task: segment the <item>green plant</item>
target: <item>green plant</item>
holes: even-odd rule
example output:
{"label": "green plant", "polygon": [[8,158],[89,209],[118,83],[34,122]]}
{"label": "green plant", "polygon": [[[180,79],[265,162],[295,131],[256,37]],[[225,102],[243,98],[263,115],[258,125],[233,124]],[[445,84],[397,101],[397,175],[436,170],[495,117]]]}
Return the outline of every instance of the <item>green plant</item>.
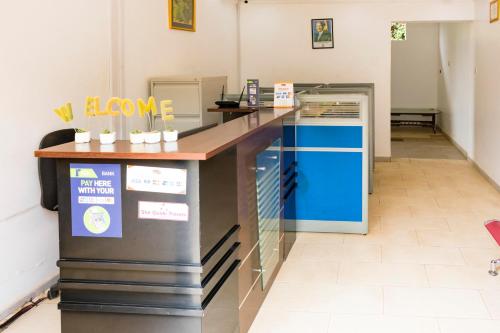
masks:
{"label": "green plant", "polygon": [[109,129],[105,129],[100,133],[103,134],[111,134],[112,133]]}
{"label": "green plant", "polygon": [[398,22],[393,22],[391,26],[391,34],[392,40],[399,41],[403,41],[407,39],[406,30],[407,28],[406,23]]}
{"label": "green plant", "polygon": [[166,132],[174,132],[174,129],[172,127],[168,126],[166,126],[165,129]]}
{"label": "green plant", "polygon": [[83,133],[88,132],[88,130],[80,128],[75,128],[75,132],[78,133]]}
{"label": "green plant", "polygon": [[143,132],[140,130],[133,130],[129,133],[134,134],[140,134]]}

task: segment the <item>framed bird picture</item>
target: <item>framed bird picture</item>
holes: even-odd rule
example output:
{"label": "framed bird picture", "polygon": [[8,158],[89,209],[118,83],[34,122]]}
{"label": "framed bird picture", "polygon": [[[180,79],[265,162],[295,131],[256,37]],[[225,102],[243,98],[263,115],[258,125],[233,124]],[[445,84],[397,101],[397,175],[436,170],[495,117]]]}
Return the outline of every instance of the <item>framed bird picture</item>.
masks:
{"label": "framed bird picture", "polygon": [[196,31],[196,0],[169,0],[169,25],[170,29],[183,30],[192,32]]}

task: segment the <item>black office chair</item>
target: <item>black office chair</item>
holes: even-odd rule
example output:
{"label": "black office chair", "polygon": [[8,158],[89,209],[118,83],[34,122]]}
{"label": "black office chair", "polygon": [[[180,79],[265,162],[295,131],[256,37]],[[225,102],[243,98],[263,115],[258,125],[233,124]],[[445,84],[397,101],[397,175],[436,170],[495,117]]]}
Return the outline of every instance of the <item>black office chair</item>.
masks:
{"label": "black office chair", "polygon": [[[58,205],[57,182],[56,162],[55,159],[39,158],[38,163],[39,179],[41,191],[41,206],[46,209],[52,211],[58,211]],[[43,137],[38,148],[42,149],[70,142],[74,141],[75,129],[63,129],[50,133]],[[47,294],[48,299],[56,299],[59,295],[59,289],[57,284],[51,287]]]}
{"label": "black office chair", "polygon": [[[46,209],[52,211],[58,211],[57,181],[56,168],[56,161],[53,159],[39,158],[38,163],[39,178],[41,191],[41,206]],[[50,133],[43,137],[38,148],[42,149],[70,142],[74,141],[75,129],[63,129]]]}

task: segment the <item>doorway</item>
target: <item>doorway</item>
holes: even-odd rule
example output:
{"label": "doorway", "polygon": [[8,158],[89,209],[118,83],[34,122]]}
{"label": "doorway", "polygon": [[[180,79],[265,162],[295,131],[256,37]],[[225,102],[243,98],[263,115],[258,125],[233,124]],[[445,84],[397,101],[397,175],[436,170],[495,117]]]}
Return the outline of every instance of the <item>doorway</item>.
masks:
{"label": "doorway", "polygon": [[392,27],[393,35],[392,46],[391,85],[391,142],[393,158],[440,159],[465,160],[472,154],[473,140],[474,68],[472,31],[471,22],[395,22]]}

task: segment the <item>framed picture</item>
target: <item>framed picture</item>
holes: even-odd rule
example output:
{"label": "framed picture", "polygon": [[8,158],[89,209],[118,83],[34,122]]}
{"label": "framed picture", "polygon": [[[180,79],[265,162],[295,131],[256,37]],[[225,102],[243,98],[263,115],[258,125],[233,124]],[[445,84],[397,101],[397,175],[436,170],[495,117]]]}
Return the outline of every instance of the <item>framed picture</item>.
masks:
{"label": "framed picture", "polygon": [[334,48],[333,18],[327,18],[323,19],[311,19],[312,44],[312,49],[321,49]]}
{"label": "framed picture", "polygon": [[499,20],[499,16],[500,12],[498,0],[494,0],[490,2],[490,24]]}
{"label": "framed picture", "polygon": [[175,29],[179,30],[192,31],[192,32],[196,31],[196,0],[169,0],[169,25],[170,29]]}

